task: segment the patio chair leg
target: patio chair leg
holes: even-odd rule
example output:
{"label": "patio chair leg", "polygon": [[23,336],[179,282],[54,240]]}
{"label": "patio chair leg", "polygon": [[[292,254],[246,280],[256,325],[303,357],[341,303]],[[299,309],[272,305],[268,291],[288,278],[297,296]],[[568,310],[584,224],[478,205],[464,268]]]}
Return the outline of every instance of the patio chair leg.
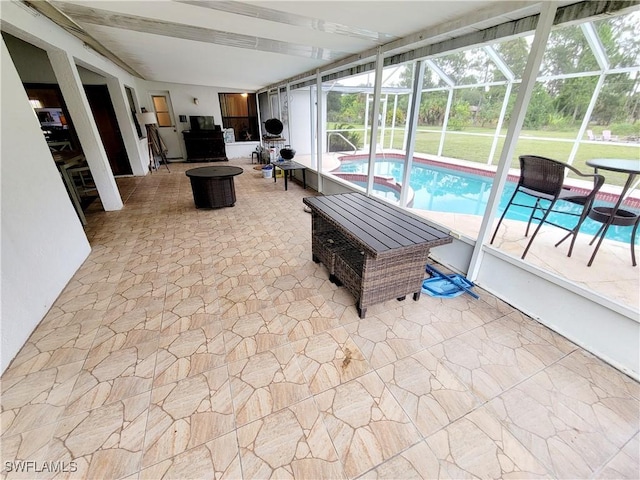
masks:
{"label": "patio chair leg", "polygon": [[532,243],[542,226],[546,221],[549,214],[552,210],[555,203],[555,201],[552,201],[546,210],[545,213],[536,228],[523,253],[520,259],[524,259]]}
{"label": "patio chair leg", "polygon": [[566,235],[559,241],[555,244],[555,247],[557,247],[565,241],[569,236],[573,235],[575,229],[574,229]]}
{"label": "patio chair leg", "polygon": [[601,233],[605,226],[603,223],[597,232],[589,243],[589,245],[592,245],[596,239],[597,238],[599,237]]}
{"label": "patio chair leg", "polygon": [[574,246],[577,239],[578,234],[583,223],[587,217],[590,206],[589,207],[585,205],[581,214],[579,221],[570,234],[574,236],[573,237],[569,249],[567,256],[571,257]]}
{"label": "patio chair leg", "polygon": [[[542,207],[540,207],[540,199],[537,199],[533,208],[526,227],[525,236],[526,237],[528,236],[531,223],[538,208],[542,209]],[[542,217],[546,219],[546,214]],[[552,205],[548,208],[550,209],[553,204],[552,202]]]}
{"label": "patio chair leg", "polygon": [[514,192],[506,206],[496,226],[492,237],[489,244],[493,244],[494,241],[498,230],[502,222],[518,191],[517,187]]}
{"label": "patio chair leg", "polygon": [[588,209],[584,208],[580,218],[573,230],[572,230],[559,241],[555,245],[556,248],[565,241],[569,236],[573,236],[568,252],[567,257],[571,257],[574,246],[577,239],[577,236],[581,227],[583,223],[586,218]]}

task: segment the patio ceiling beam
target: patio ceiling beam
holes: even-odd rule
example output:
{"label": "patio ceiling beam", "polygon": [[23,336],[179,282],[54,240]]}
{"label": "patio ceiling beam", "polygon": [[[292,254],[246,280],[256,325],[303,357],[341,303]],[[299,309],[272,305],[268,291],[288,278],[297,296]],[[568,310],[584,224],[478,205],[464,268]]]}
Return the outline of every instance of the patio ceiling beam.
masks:
{"label": "patio ceiling beam", "polygon": [[49,2],[43,1],[25,1],[24,5],[45,16],[66,31],[80,40],[87,46],[99,53],[130,74],[142,79],[146,78],[114,54],[101,43],[91,36],[79,25],[67,15],[61,11]]}
{"label": "patio ceiling beam", "polygon": [[115,13],[105,10],[78,5],[65,2],[55,2],[62,12],[71,16],[80,22],[162,36],[245,49],[290,55],[305,58],[324,60],[333,60],[343,57],[349,53],[315,46],[286,42],[267,38],[229,32],[168,21],[149,18],[133,15]]}
{"label": "patio ceiling beam", "polygon": [[371,43],[383,43],[395,40],[398,36],[383,32],[378,32],[370,30],[306,16],[237,1],[173,0],[179,3],[215,10],[278,23],[280,24],[306,28],[317,31],[334,34],[365,40]]}

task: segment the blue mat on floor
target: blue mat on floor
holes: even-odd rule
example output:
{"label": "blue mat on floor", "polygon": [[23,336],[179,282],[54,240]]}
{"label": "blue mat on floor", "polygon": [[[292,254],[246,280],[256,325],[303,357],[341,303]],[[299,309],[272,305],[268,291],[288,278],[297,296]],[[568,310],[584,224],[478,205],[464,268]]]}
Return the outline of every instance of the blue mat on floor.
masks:
{"label": "blue mat on floor", "polygon": [[459,274],[451,274],[446,276],[448,278],[438,277],[434,277],[424,280],[422,286],[422,292],[434,297],[451,298],[456,297],[466,292],[464,287],[469,288],[473,286],[473,284]]}
{"label": "blue mat on floor", "polygon": [[438,270],[434,266],[426,265],[426,272],[430,274],[431,278],[424,280],[422,286],[422,292],[434,297],[447,298],[457,297],[463,293],[467,293],[477,299],[480,297],[469,289],[475,285],[463,276],[458,274],[450,274],[446,275]]}

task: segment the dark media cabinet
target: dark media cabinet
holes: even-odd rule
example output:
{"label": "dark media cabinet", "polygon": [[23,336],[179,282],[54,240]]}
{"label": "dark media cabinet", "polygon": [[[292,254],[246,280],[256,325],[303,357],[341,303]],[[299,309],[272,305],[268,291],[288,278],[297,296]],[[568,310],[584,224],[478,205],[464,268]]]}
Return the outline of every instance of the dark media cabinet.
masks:
{"label": "dark media cabinet", "polygon": [[221,130],[187,130],[182,132],[184,138],[187,154],[187,161],[191,162],[202,161],[227,161],[226,151],[223,134]]}

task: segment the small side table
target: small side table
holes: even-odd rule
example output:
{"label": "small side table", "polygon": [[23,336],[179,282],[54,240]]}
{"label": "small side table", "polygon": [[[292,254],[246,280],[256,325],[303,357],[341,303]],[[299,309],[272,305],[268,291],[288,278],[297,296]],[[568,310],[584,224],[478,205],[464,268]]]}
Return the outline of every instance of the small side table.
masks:
{"label": "small side table", "polygon": [[217,208],[234,206],[236,199],[234,183],[234,176],[243,173],[243,168],[232,166],[210,166],[208,167],[201,167],[187,170],[186,174],[190,179],[196,208]]}
{"label": "small side table", "polygon": [[291,176],[293,171],[298,170],[302,170],[303,180],[303,185],[306,190],[306,167],[294,161],[288,160],[289,161],[276,162],[272,162],[274,169],[273,176],[275,184],[277,175],[276,176],[275,168],[278,168],[282,170],[284,179],[285,191],[288,189],[288,184],[287,182],[288,176]]}

